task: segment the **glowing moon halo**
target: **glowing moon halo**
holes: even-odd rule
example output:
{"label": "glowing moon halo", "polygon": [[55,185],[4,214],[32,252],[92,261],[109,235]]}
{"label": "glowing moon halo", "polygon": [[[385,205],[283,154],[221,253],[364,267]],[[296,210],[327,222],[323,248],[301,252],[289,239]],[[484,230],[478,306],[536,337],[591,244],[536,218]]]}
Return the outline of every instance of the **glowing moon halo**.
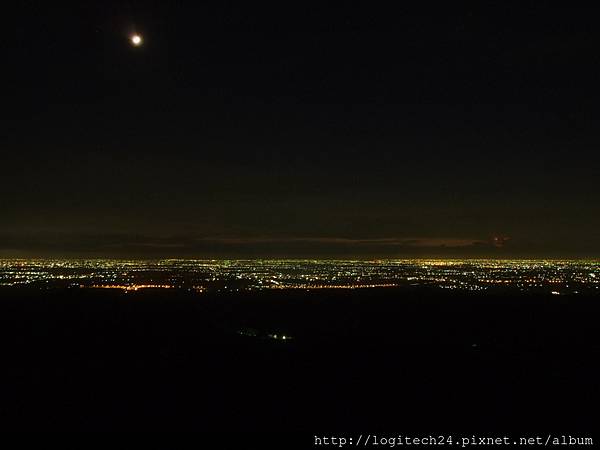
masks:
{"label": "glowing moon halo", "polygon": [[138,34],[135,34],[130,37],[130,39],[131,43],[136,47],[141,45],[143,40],[142,41],[142,37]]}

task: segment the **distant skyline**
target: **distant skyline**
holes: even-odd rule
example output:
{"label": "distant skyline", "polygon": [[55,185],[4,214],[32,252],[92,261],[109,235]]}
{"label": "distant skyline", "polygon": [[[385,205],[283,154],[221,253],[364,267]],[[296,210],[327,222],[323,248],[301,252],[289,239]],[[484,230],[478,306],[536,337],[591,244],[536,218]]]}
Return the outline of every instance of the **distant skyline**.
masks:
{"label": "distant skyline", "polygon": [[510,239],[498,241],[498,237],[485,240],[448,238],[389,238],[373,239],[314,237],[295,238],[285,237],[238,238],[224,237],[207,238],[178,236],[172,237],[155,237],[122,234],[108,236],[70,234],[32,234],[28,236],[5,236],[0,242],[0,258],[30,258],[34,257],[51,258],[164,258],[215,259],[228,258],[314,258],[318,259],[347,258],[367,259],[390,258],[488,258],[496,259],[511,258],[570,258],[575,259],[598,258],[595,254],[582,249],[578,252],[565,248],[560,252],[546,250],[535,243],[510,245]]}
{"label": "distant skyline", "polygon": [[450,4],[441,8],[307,5],[295,7],[210,6],[189,2],[92,1],[78,4],[19,2],[7,8],[9,40],[3,43],[3,111],[0,117],[0,257],[310,257],[398,257],[502,257],[600,258],[600,136],[597,110],[600,100],[597,14],[592,9],[535,4]]}

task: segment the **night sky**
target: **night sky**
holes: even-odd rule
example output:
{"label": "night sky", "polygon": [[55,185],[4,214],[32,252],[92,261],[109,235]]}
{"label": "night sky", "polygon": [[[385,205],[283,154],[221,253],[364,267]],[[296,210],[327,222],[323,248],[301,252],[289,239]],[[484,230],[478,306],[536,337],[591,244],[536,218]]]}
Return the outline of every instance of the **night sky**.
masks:
{"label": "night sky", "polygon": [[[26,1],[3,11],[0,135],[0,256],[143,257],[535,257],[598,257],[600,253],[599,159],[600,42],[598,11],[572,8],[553,9],[540,2],[449,2],[444,9],[428,3],[421,9],[380,9],[362,1],[363,9],[283,2],[275,10],[248,2],[241,8],[225,2],[209,7],[200,2],[79,2],[75,4]],[[135,48],[129,38],[138,32],[144,44]]]}

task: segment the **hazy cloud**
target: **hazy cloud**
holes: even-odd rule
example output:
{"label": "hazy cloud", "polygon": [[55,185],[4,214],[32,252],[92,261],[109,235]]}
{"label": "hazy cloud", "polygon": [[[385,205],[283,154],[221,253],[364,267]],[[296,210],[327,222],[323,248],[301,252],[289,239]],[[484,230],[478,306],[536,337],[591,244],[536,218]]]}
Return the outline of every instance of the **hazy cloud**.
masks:
{"label": "hazy cloud", "polygon": [[338,237],[268,236],[170,236],[164,237],[127,234],[108,234],[104,235],[82,234],[37,233],[26,235],[9,234],[0,235],[0,255],[5,257],[18,256],[127,257],[259,257],[263,256],[292,257],[323,257],[334,256],[361,257],[431,255],[439,254],[444,255],[454,252],[464,254],[471,252],[477,253],[496,250],[493,240],[470,238],[395,237],[357,238]]}

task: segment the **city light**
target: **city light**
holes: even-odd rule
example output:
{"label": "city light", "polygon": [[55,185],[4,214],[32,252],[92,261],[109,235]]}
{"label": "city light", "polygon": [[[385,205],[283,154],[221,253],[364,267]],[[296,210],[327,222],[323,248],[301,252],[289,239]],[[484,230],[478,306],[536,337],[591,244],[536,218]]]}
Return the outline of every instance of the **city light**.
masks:
{"label": "city light", "polygon": [[138,46],[140,46],[143,42],[143,41],[142,37],[138,34],[133,34],[130,39],[132,44],[137,47]]}
{"label": "city light", "polygon": [[197,293],[210,292],[231,292],[265,290],[376,289],[393,289],[427,287],[448,290],[479,291],[498,289],[544,292],[559,295],[597,291],[600,287],[600,262],[576,260],[380,260],[376,261],[322,260],[186,260],[169,259],[148,261],[100,260],[0,260],[0,286],[27,286],[38,288],[120,289],[126,292],[153,289],[183,289]]}

